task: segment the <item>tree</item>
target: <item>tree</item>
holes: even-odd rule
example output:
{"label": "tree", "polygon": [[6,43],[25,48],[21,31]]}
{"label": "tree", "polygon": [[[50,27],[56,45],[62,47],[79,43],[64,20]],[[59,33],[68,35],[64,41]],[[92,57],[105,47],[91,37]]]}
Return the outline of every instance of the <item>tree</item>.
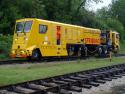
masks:
{"label": "tree", "polygon": [[111,18],[109,18],[109,20],[108,18],[106,22],[109,27],[108,29],[111,30],[109,29],[114,30],[115,30],[120,33],[121,39],[122,41],[125,35],[124,36],[124,32],[125,30],[123,25],[119,20]]}
{"label": "tree", "polygon": [[121,40],[123,40],[124,35],[125,37],[124,31],[125,31],[123,23],[117,18],[114,16],[113,17],[114,13],[113,15],[111,14],[115,12],[110,11],[112,10],[112,7],[108,8],[105,7],[97,11],[96,16],[99,21],[100,18],[101,22],[100,24],[99,22],[100,26],[102,22],[103,23],[102,26],[103,27],[105,27],[103,29],[111,30],[109,29],[114,30],[120,33],[121,37]]}
{"label": "tree", "polygon": [[124,23],[123,24],[125,28],[125,17],[124,19],[125,15],[125,10],[124,12],[125,6],[125,0],[113,0],[112,3],[111,8],[110,12],[111,10],[111,14],[116,20],[117,18],[120,22]]}
{"label": "tree", "polygon": [[45,12],[43,10],[43,5],[40,4],[42,3],[38,0],[1,0],[0,3],[1,4],[0,7],[0,33],[5,34],[13,34],[14,26],[16,20],[22,18],[30,17],[31,19],[31,17],[44,18],[45,16]]}
{"label": "tree", "polygon": [[20,14],[17,6],[12,6],[15,4],[16,0],[10,0],[12,1],[8,0],[1,0],[0,3],[1,3],[0,10],[0,33],[6,34],[11,33],[12,29],[14,28],[13,24],[15,23],[15,20],[22,17],[22,15]]}
{"label": "tree", "polygon": [[92,18],[92,13],[85,9],[86,4],[88,4],[90,2],[100,2],[100,0],[62,0],[64,1],[56,0],[1,0],[0,3],[1,4],[0,9],[0,31],[1,29],[0,33],[9,34],[11,33],[12,34],[14,28],[14,24],[16,19],[25,18],[39,18],[56,21],[67,23],[70,23],[80,25],[89,26],[93,27],[91,23],[95,21],[93,20],[96,18]]}

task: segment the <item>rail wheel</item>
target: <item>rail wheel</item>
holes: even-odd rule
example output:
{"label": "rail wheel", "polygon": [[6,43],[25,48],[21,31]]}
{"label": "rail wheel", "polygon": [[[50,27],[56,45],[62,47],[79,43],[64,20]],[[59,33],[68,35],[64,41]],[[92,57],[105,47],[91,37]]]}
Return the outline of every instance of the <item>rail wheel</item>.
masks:
{"label": "rail wheel", "polygon": [[74,52],[74,48],[72,47],[70,47],[68,51],[68,56],[73,56]]}
{"label": "rail wheel", "polygon": [[117,46],[114,50],[114,54],[118,54],[119,50],[119,48]]}
{"label": "rail wheel", "polygon": [[81,55],[82,57],[87,56],[87,47],[81,47]]}
{"label": "rail wheel", "polygon": [[31,58],[33,60],[41,60],[41,54],[39,50],[38,49],[34,49],[36,50],[33,50]]}
{"label": "rail wheel", "polygon": [[99,47],[98,50],[98,56],[101,57],[102,57],[102,50],[103,52],[102,47]]}
{"label": "rail wheel", "polygon": [[78,57],[79,57],[83,56],[81,54],[81,46],[78,51]]}

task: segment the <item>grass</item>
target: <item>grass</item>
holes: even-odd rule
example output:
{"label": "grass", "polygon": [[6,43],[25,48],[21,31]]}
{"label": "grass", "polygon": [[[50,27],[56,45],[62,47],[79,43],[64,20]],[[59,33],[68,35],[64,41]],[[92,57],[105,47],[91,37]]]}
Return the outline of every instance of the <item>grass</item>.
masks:
{"label": "grass", "polygon": [[120,52],[118,53],[125,54],[125,40],[121,42],[120,45]]}
{"label": "grass", "polygon": [[26,81],[38,79],[54,76],[70,73],[86,70],[95,68],[107,66],[117,64],[123,63],[125,62],[125,58],[123,57],[114,57],[112,61],[113,62],[109,62],[109,59],[94,59],[84,60],[80,61],[80,60],[72,62],[71,61],[64,63],[60,62],[60,63],[57,62],[53,63],[49,63],[33,64],[17,65],[4,65],[0,66],[0,83],[1,87],[3,85],[13,84]]}

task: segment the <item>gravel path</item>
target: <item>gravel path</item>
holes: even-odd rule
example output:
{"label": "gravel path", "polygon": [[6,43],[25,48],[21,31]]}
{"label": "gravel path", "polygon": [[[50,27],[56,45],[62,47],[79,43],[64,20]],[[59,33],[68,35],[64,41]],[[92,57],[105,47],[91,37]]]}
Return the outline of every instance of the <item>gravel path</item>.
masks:
{"label": "gravel path", "polygon": [[83,89],[83,92],[81,93],[72,93],[75,94],[125,94],[125,76],[121,78],[120,78],[110,81],[109,81],[104,84],[102,84],[98,87],[93,87],[90,89]]}

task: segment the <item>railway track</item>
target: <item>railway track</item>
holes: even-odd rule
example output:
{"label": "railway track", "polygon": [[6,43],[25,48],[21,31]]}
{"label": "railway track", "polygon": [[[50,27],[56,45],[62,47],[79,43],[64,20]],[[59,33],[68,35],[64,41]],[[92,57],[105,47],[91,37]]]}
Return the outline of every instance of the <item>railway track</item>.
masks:
{"label": "railway track", "polygon": [[[62,61],[71,61],[76,60],[79,58],[77,57],[71,57],[73,58],[68,59],[70,58],[51,58],[39,60],[40,61],[31,60],[23,59],[25,60],[17,59],[13,60],[15,59],[10,60],[12,59],[8,60],[2,60],[0,61],[0,65],[4,65],[17,64],[27,64],[31,63],[29,64],[35,63],[48,62],[59,61],[57,62]],[[82,61],[84,59],[85,61],[85,58],[80,58]]]}
{"label": "railway track", "polygon": [[0,87],[0,94],[72,94],[72,92],[82,92],[82,88],[86,88],[89,89],[94,86],[95,87],[100,86],[98,85],[103,84],[107,81],[111,81],[112,79],[116,79],[121,77],[124,76],[125,76],[125,64],[118,64],[120,65],[115,65],[101,68],[89,70],[79,72],[68,74],[52,77],[51,78],[41,79],[30,81],[25,82],[11,85]]}
{"label": "railway track", "polygon": [[[20,60],[21,59],[16,59],[4,60],[0,61],[0,65],[4,65],[13,64],[22,64],[35,63],[47,62],[60,61],[71,61],[79,59],[77,58],[79,57],[72,57],[68,58],[55,58],[43,59],[39,61],[30,61],[26,59]],[[125,54],[119,54],[115,55],[112,56],[116,57],[120,57],[125,56]],[[83,58],[78,58],[81,60],[84,60],[91,57],[85,57]]]}
{"label": "railway track", "polygon": [[4,65],[13,64],[24,64],[30,61],[26,60],[21,60],[15,59],[11,59],[9,60],[2,60],[0,61],[0,65]]}

